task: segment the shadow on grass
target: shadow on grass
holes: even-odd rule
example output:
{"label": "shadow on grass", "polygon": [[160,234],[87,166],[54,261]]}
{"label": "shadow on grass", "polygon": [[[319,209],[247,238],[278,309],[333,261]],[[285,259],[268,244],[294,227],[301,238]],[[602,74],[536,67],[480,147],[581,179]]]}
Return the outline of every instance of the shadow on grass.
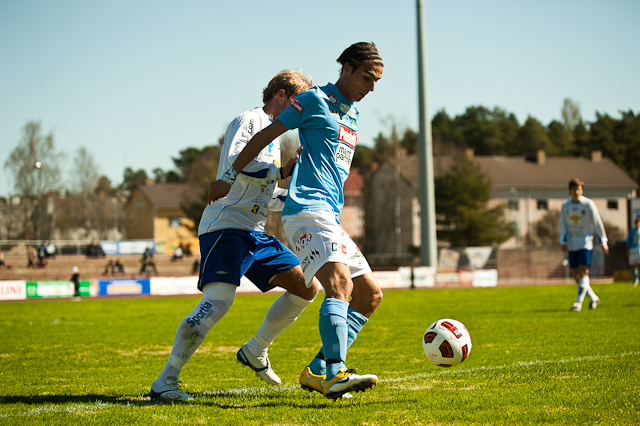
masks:
{"label": "shadow on grass", "polygon": [[156,404],[159,402],[150,400],[149,397],[137,396],[139,397],[117,396],[119,397],[94,394],[86,395],[50,395],[28,396],[0,396],[0,404],[12,404],[21,403],[31,405],[55,404],[54,405],[69,403],[104,403],[118,405],[149,405]]}
{"label": "shadow on grass", "polygon": [[0,405],[20,404],[33,405],[64,405],[69,403],[102,404],[107,404],[127,406],[154,406],[184,405],[217,407],[221,409],[266,408],[276,408],[286,406],[298,408],[328,408],[337,407],[345,404],[362,406],[367,405],[376,401],[363,401],[359,398],[349,399],[341,399],[334,401],[320,397],[315,398],[306,396],[302,397],[295,395],[279,395],[267,396],[270,400],[264,402],[264,397],[241,395],[235,392],[218,391],[214,395],[206,393],[193,393],[194,399],[186,402],[167,402],[152,400],[147,396],[110,396],[94,394],[82,395],[50,395],[28,396],[0,396]]}

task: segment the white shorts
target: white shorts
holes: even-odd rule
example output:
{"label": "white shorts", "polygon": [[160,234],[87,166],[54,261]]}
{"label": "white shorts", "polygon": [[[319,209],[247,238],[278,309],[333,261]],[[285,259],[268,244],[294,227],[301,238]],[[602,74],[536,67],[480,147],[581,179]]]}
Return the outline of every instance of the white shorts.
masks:
{"label": "white shorts", "polygon": [[629,264],[632,266],[640,264],[640,249],[638,248],[630,248],[629,253]]}
{"label": "white shorts", "polygon": [[292,250],[297,256],[304,274],[307,286],[311,285],[312,279],[316,272],[327,262],[345,263],[350,269],[352,279],[372,271],[369,264],[357,246],[339,224],[333,212],[327,211],[316,211],[314,212],[302,212],[292,215],[282,216],[282,223],[284,231]]}

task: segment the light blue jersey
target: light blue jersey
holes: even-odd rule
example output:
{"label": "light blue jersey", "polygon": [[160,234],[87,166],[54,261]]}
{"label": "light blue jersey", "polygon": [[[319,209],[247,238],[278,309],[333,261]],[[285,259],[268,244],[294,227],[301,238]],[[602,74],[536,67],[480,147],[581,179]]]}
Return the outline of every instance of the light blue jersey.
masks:
{"label": "light blue jersey", "polygon": [[358,126],[357,128],[358,109],[342,95],[334,84],[329,84],[323,87],[315,87],[300,94],[292,104],[276,118],[287,128],[291,129],[298,128],[301,144],[304,148],[294,169],[287,199],[282,214],[284,216],[304,211],[319,211],[324,210],[333,211],[336,217],[342,212],[344,202],[343,187],[348,176],[356,147]]}
{"label": "light blue jersey", "polygon": [[633,228],[629,230],[628,235],[626,242],[630,249],[639,249],[640,247],[640,229]]}

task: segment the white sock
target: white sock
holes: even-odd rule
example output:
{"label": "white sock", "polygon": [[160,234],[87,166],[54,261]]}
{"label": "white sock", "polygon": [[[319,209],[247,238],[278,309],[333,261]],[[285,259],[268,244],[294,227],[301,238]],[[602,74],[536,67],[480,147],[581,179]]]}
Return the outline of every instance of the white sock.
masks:
{"label": "white sock", "polygon": [[576,299],[574,305],[578,305],[581,306],[583,302],[587,292],[587,288],[591,288],[589,286],[589,279],[588,277],[584,277],[579,279],[578,283],[578,287]]}
{"label": "white sock", "polygon": [[233,302],[237,286],[233,284],[221,283],[212,283],[204,286],[203,291],[204,297],[189,315],[183,319],[177,329],[170,357],[159,377],[155,382],[160,385],[166,381],[177,381],[181,370],[206,337],[206,335],[221,318],[227,313]]}
{"label": "white sock", "polygon": [[599,300],[599,299],[590,285],[590,281],[589,277],[585,277],[584,280],[584,284],[586,288],[586,295],[588,296],[591,301],[595,301]]}
{"label": "white sock", "polygon": [[313,300],[308,300],[292,294],[287,291],[276,300],[269,309],[261,326],[255,335],[246,344],[251,354],[255,356],[262,355],[277,337],[292,324],[296,321],[298,317]]}

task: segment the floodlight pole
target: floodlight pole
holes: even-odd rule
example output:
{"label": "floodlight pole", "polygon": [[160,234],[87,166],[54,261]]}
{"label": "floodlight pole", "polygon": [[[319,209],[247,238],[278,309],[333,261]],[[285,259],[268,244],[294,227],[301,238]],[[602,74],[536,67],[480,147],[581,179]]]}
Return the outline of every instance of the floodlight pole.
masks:
{"label": "floodlight pole", "polygon": [[437,267],[437,251],[435,217],[435,198],[433,157],[431,127],[428,110],[427,85],[427,70],[426,33],[424,15],[424,0],[417,0],[418,75],[419,119],[420,124],[419,133],[420,202],[421,208],[421,262],[423,266]]}

